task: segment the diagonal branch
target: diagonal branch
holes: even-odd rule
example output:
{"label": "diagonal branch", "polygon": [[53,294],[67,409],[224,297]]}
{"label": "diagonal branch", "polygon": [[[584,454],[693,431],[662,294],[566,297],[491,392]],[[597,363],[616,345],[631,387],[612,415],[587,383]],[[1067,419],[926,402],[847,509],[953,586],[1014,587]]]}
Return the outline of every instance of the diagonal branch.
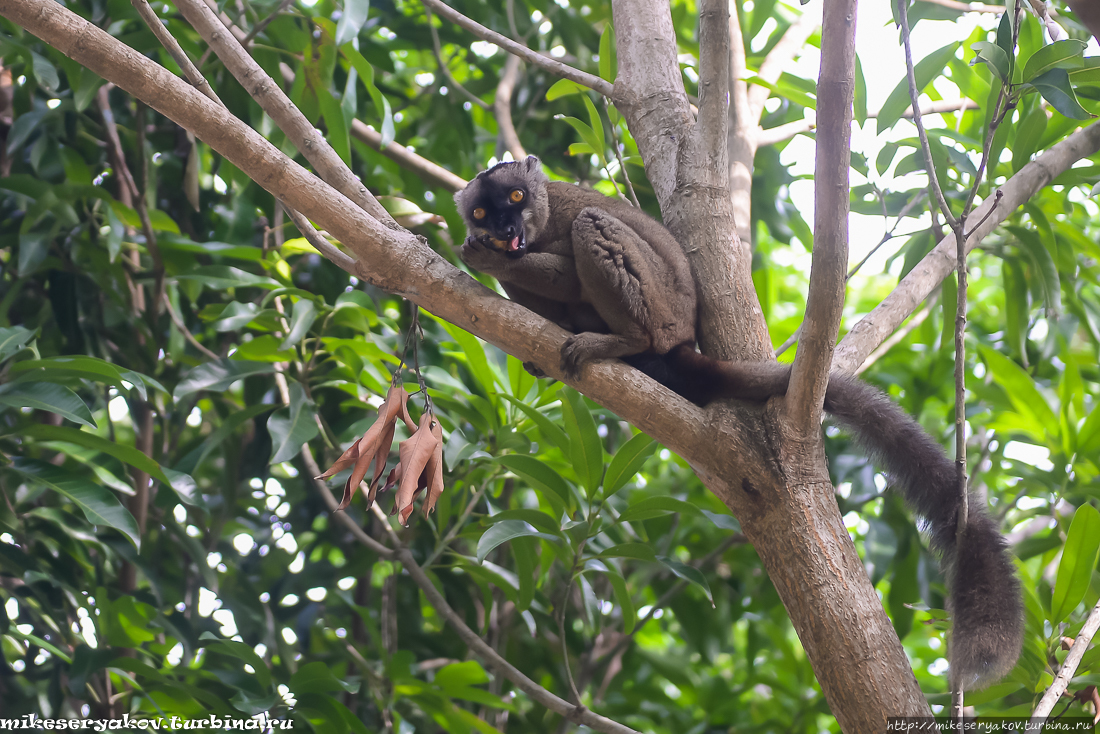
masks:
{"label": "diagonal branch", "polygon": [[472,93],[456,80],[451,72],[447,63],[443,58],[439,35],[433,21],[433,16],[429,7],[425,6],[427,22],[431,35],[433,47],[433,53],[439,69],[450,87],[458,91],[472,103],[486,110],[490,109],[490,105],[480,98]]}
{"label": "diagonal branch", "polygon": [[521,70],[521,59],[517,56],[511,55],[506,61],[496,90],[493,107],[494,114],[498,125],[500,145],[511,154],[514,160],[523,160],[527,155],[515,129],[511,109],[512,94]]}
{"label": "diagonal branch", "polygon": [[837,0],[825,3],[822,36],[822,58],[817,88],[820,113],[816,148],[814,245],[805,318],[784,407],[795,440],[811,445],[820,441],[821,413],[843,308],[848,252],[848,218],[850,207],[850,146],[854,88],[856,13],[856,0]]}
{"label": "diagonal branch", "polygon": [[699,52],[698,113],[697,122],[693,131],[694,142],[704,154],[712,155],[712,161],[707,168],[717,176],[713,184],[728,188],[727,169],[727,139],[729,120],[730,62],[730,10],[728,1],[714,0],[704,0],[700,4],[699,35]]}
{"label": "diagonal branch", "polygon": [[322,179],[329,183],[366,212],[390,228],[399,226],[339,157],[321,134],[293,104],[282,90],[247,53],[209,7],[201,0],[178,0],[177,5],[187,19],[219,57],[226,67],[318,171]]}
{"label": "diagonal branch", "polygon": [[[345,512],[337,511],[338,502],[322,480],[314,479],[310,481],[334,518],[348,529],[358,541],[380,556],[400,562],[432,606],[451,626],[470,649],[535,702],[573,722],[607,734],[640,734],[633,729],[562,699],[532,680],[506,660],[465,623],[441,594],[407,547],[402,544],[386,521],[385,527],[391,532],[389,536],[396,549],[391,550],[368,535]],[[321,472],[306,444],[302,451],[302,457],[310,474],[315,477]]]}
{"label": "diagonal branch", "polygon": [[[805,10],[789,27],[761,64],[755,76],[769,85],[774,85],[779,79],[787,63],[794,59],[809,38],[821,23],[817,13],[810,9],[818,4],[814,3]],[[762,85],[751,85],[748,89],[748,101],[753,117],[753,122],[758,123],[762,115],[765,103],[770,93],[768,86]],[[823,49],[826,42],[823,36]]]}
{"label": "diagonal branch", "polygon": [[599,77],[582,71],[542,54],[485,27],[455,10],[440,0],[422,0],[424,5],[440,16],[460,26],[479,38],[494,44],[514,55],[557,76],[568,79],[591,89],[614,100],[613,85]]}
{"label": "diagonal branch", "polygon": [[[898,285],[883,301],[853,327],[838,346],[834,358],[834,370],[853,373],[874,349],[905,321],[956,266],[956,248],[954,234],[945,237]],[[970,220],[977,220],[981,223],[967,234],[966,251],[971,251],[1002,222],[1052,180],[1079,160],[1100,151],[1100,123],[1094,123],[1071,134],[1026,165],[999,188],[1002,197],[990,196],[971,212]]]}
{"label": "diagonal branch", "polygon": [[1067,688],[1069,683],[1077,669],[1093,637],[1100,628],[1100,602],[1092,610],[1073,643],[1053,683],[1043,696],[1033,713],[1031,721],[1031,725],[1040,724],[1037,730],[1041,729],[1046,717]]}

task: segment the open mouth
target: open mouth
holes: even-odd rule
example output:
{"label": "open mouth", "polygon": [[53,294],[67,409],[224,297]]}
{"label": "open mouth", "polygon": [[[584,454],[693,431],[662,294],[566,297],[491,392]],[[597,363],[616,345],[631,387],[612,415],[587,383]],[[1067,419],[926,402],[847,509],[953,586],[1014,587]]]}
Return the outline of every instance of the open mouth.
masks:
{"label": "open mouth", "polygon": [[524,237],[517,236],[509,240],[500,240],[492,237],[490,241],[494,249],[502,252],[511,257],[518,257],[524,255],[526,248],[526,242]]}

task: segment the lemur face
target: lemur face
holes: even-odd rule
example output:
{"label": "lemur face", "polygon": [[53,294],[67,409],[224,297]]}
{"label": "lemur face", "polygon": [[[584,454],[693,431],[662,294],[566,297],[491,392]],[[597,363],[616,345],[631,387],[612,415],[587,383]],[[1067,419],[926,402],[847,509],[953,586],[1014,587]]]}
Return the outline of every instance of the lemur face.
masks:
{"label": "lemur face", "polygon": [[484,246],[513,258],[523,257],[527,248],[525,225],[528,192],[524,186],[486,179],[482,183],[478,196],[471,202],[473,206],[468,212],[469,234],[474,237]]}
{"label": "lemur face", "polygon": [[528,223],[534,215],[534,193],[530,187],[542,183],[537,159],[530,157],[527,161],[501,163],[479,174],[456,199],[468,229],[468,234],[485,247],[513,258],[519,258],[526,254],[529,234]]}

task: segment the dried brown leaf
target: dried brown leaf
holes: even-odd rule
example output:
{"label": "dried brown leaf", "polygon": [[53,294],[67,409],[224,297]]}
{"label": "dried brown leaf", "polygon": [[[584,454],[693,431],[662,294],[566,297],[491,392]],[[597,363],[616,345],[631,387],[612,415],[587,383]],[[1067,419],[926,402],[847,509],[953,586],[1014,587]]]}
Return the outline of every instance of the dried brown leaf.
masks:
{"label": "dried brown leaf", "polygon": [[[338,510],[346,509],[367,473],[371,463],[375,463],[374,481],[383,473],[395,430],[396,419],[401,418],[411,430],[416,430],[407,411],[408,393],[400,386],[391,386],[386,399],[379,409],[378,417],[362,438],[353,444],[320,478],[326,478],[354,464],[354,469],[345,484],[342,498]],[[368,509],[373,499],[374,492],[368,495]]]}
{"label": "dried brown leaf", "polygon": [[432,455],[424,470],[426,483],[429,493],[424,505],[424,513],[426,517],[434,508],[438,499],[444,490],[443,465],[443,450],[442,429],[438,420],[432,420],[431,432],[437,441]]}
{"label": "dried brown leaf", "polygon": [[395,501],[395,509],[403,526],[413,511],[413,503],[416,497],[426,486],[423,475],[424,470],[434,453],[438,440],[430,428],[435,419],[430,411],[425,411],[414,434],[400,444],[399,453],[402,476],[398,488]]}

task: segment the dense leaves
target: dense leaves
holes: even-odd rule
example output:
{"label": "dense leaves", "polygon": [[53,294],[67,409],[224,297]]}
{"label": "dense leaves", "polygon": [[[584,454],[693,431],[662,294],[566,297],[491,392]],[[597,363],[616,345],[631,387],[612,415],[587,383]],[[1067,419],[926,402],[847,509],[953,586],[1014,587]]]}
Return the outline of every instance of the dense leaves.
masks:
{"label": "dense leaves", "polygon": [[[778,596],[735,521],[681,460],[571,389],[530,376],[520,364],[454,326],[421,315],[415,357],[404,347],[413,323],[408,303],[350,278],[296,236],[268,194],[202,143],[10,23],[0,19],[0,82],[12,93],[0,119],[0,493],[0,711],[3,715],[241,717],[268,711],[319,732],[558,732],[567,726],[478,660],[397,563],[378,558],[329,513],[311,477],[322,469],[352,520],[382,542],[389,533],[356,491],[365,479],[371,501],[395,464],[396,531],[463,621],[527,676],[564,698],[575,683],[584,705],[644,732],[816,731],[837,729]],[[967,700],[983,713],[1027,714],[1100,594],[1096,539],[1100,437],[1100,245],[1097,204],[1086,197],[1100,179],[1100,158],[1063,173],[985,242],[971,264],[968,364],[971,476],[1013,544],[1027,596],[1027,639],[1019,667],[1001,685]],[[465,178],[504,153],[491,107],[505,54],[437,18],[438,58],[424,10],[418,3],[260,1],[223,8],[240,27],[257,33],[251,52],[394,214],[450,259],[462,229],[447,188],[382,156],[353,133],[355,118]],[[1018,45],[981,28],[917,61],[917,85],[935,99],[946,84],[980,105],[931,125],[933,160],[950,201],[958,205],[976,178],[998,84],[1015,83],[1016,104],[996,129],[982,197],[1098,110],[1098,68],[1075,39],[1045,46],[1038,21],[1022,15]],[[826,441],[840,509],[932,703],[946,704],[944,586],[912,520],[856,446],[830,427]],[[527,68],[514,90],[512,112],[521,139],[555,177],[585,182],[612,196],[630,180],[644,208],[657,213],[636,146],[617,111],[575,85]],[[885,271],[853,280],[846,326],[871,309],[929,249],[937,232],[910,202],[926,195],[919,143],[907,132],[853,158],[853,211],[904,219]],[[807,277],[790,253],[812,239],[791,198],[781,143],[757,153],[753,196],[754,278],[777,346],[800,324]],[[955,315],[950,283],[864,376],[886,389],[945,446],[952,442],[951,337]],[[486,3],[467,0],[453,5],[480,22],[609,80],[616,70],[609,3]],[[128,2],[66,4],[136,49],[175,69]],[[738,8],[753,70],[790,26],[790,10],[762,0]],[[214,57],[201,67],[227,107],[289,153],[289,144]],[[764,128],[797,121],[815,105],[815,82],[786,73],[773,85]],[[697,94],[696,5],[672,3],[687,91]],[[206,49],[173,7],[155,8],[195,61]],[[895,128],[910,102],[898,68],[898,86],[877,116],[877,129]],[[955,26],[915,7],[911,17],[957,36]],[[1095,684],[1100,658],[1092,651],[1078,673]],[[413,498],[425,490],[434,514],[412,514]]]}

